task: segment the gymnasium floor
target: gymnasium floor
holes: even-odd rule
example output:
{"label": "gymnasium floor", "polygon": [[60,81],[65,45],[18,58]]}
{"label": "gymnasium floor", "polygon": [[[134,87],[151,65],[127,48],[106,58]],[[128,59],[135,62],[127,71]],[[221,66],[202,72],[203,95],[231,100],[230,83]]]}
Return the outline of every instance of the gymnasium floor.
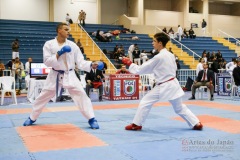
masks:
{"label": "gymnasium floor", "polygon": [[215,96],[215,101],[208,101],[207,99],[191,101],[186,100],[191,96],[188,91],[183,98],[186,105],[197,115],[204,126],[204,131],[197,131],[191,130],[185,122],[176,115],[168,102],[159,102],[155,104],[150,113],[142,131],[127,131],[123,128],[131,122],[136,111],[139,101],[113,101],[93,102],[96,117],[100,126],[100,130],[94,130],[90,129],[86,119],[81,114],[71,101],[59,103],[49,103],[35,125],[27,127],[21,126],[29,115],[32,105],[26,102],[26,97],[17,98],[20,104],[16,105],[8,105],[0,106],[0,160],[196,160],[200,159],[209,160],[240,160],[240,98],[232,99],[229,97],[223,97]]}

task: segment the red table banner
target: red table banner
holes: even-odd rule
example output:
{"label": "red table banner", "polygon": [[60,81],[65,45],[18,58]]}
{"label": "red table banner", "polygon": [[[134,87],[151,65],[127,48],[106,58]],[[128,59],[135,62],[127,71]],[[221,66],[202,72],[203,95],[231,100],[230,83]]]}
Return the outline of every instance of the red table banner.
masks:
{"label": "red table banner", "polygon": [[111,100],[135,100],[139,99],[139,75],[129,74],[112,74],[108,76],[105,76],[104,91],[104,95],[102,96],[106,99]]}

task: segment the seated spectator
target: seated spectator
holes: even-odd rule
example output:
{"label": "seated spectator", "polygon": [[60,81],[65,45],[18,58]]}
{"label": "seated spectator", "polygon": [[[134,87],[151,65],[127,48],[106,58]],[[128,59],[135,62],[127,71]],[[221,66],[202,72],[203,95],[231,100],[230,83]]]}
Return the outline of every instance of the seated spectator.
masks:
{"label": "seated spectator", "polygon": [[[1,61],[0,59],[0,77],[4,76],[3,75],[3,70],[5,70],[5,66]],[[1,86],[0,85],[0,87],[1,87]]]}
{"label": "seated spectator", "polygon": [[133,40],[139,40],[141,39],[137,36],[134,36],[130,39]]}
{"label": "seated spectator", "polygon": [[225,70],[226,70],[226,64],[227,64],[225,60],[221,61],[219,61],[219,63],[220,69]]}
{"label": "seated spectator", "polygon": [[119,70],[114,74],[132,74],[126,69],[126,65],[122,64],[120,70]]}
{"label": "seated spectator", "polygon": [[188,38],[189,36],[187,32],[189,32],[185,29],[187,28],[184,28],[183,33],[182,37],[183,35],[183,39],[184,37]]}
{"label": "seated spectator", "polygon": [[217,55],[216,53],[217,59],[218,61],[221,57],[222,59],[222,55],[220,51],[218,49]]}
{"label": "seated spectator", "polygon": [[213,98],[214,92],[214,85],[213,85],[215,78],[214,72],[208,69],[208,63],[204,63],[203,67],[204,69],[199,72],[198,75],[195,80],[192,86],[192,97],[188,99],[190,100],[194,100],[195,99],[195,95],[196,89],[200,87],[201,86],[206,86],[210,89],[210,93],[211,97],[210,100],[212,101],[215,99]]}
{"label": "seated spectator", "polygon": [[112,33],[106,32],[105,33],[101,35],[104,37],[110,42],[112,41],[112,36],[114,35],[110,34]]}
{"label": "seated spectator", "polygon": [[109,32],[113,35],[118,35],[122,32],[119,30],[113,30],[115,31],[111,31]]}
{"label": "seated spectator", "polygon": [[101,70],[98,70],[97,67],[98,63],[97,62],[93,62],[92,68],[90,72],[86,72],[86,78],[85,76],[86,84],[86,92],[89,98],[90,87],[91,88],[98,88],[99,90],[99,101],[102,101],[103,90],[103,86],[102,82],[104,81],[104,76]]}
{"label": "seated spectator", "polygon": [[104,36],[102,31],[98,30],[96,33],[96,39],[100,41],[101,42],[110,42],[110,38],[109,40],[106,36]]}
{"label": "seated spectator", "polygon": [[124,57],[125,55],[125,50],[123,46],[124,45],[120,45],[120,49],[123,55]]}
{"label": "seated spectator", "polygon": [[81,44],[80,39],[78,39],[78,42],[77,40],[76,44],[80,49],[82,53],[83,55],[84,53],[84,49],[82,43]]}
{"label": "seated spectator", "polygon": [[174,36],[174,32],[172,28],[173,27],[171,27],[168,32],[167,34],[171,37],[169,38],[176,38]]}
{"label": "seated spectator", "polygon": [[189,36],[191,39],[195,39],[196,37],[195,33],[192,28],[191,26],[191,29],[187,32],[189,32]]}

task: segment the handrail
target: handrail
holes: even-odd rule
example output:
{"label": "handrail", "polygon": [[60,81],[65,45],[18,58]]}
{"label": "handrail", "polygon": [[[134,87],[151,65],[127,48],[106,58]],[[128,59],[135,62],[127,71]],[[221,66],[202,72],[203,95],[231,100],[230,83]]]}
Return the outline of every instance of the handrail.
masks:
{"label": "handrail", "polygon": [[226,35],[227,35],[228,39],[228,43],[229,42],[229,38],[234,38],[232,39],[236,40],[236,45],[239,44],[240,44],[240,41],[234,37],[227,33],[219,29],[218,30],[218,31]]}
{"label": "handrail", "polygon": [[181,45],[181,57],[182,55],[183,49],[182,48],[184,47],[189,50],[189,51],[193,53],[193,63],[194,65],[195,61],[194,55],[198,56],[199,58],[202,56],[200,56],[189,48],[184,45],[178,41],[173,38],[172,38],[166,33],[161,30],[163,29],[161,29],[156,26],[155,27],[155,32],[156,34],[156,29],[158,29],[159,30],[170,38],[170,41],[173,40],[179,44]]}
{"label": "handrail", "polygon": [[[93,53],[91,54],[95,54],[94,49],[94,45],[101,51],[100,58],[102,58],[102,55],[107,59],[109,60],[109,65],[108,65],[110,68],[110,63],[112,65],[116,72],[116,70],[117,70],[115,66],[114,65],[103,52],[96,43],[86,31],[81,25],[77,25],[81,28],[81,30],[85,32],[89,39],[90,38],[92,40],[93,44]],[[86,45],[88,45],[88,39],[86,42]],[[112,69],[107,69],[110,70]],[[81,33],[82,35],[82,32]]]}

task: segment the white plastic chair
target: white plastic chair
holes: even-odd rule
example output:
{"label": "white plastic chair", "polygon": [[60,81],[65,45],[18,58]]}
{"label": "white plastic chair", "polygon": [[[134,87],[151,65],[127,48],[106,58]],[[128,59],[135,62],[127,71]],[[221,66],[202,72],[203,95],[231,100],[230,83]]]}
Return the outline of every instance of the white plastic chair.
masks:
{"label": "white plastic chair", "polygon": [[2,86],[1,91],[1,105],[3,105],[5,93],[7,92],[11,92],[12,98],[14,102],[14,104],[17,104],[17,101],[15,89],[15,81],[14,77],[10,76],[3,76],[5,77],[0,77],[0,85]]}
{"label": "white plastic chair", "polygon": [[3,76],[12,76],[12,70],[5,69],[4,71],[3,69]]}
{"label": "white plastic chair", "polygon": [[197,99],[203,99],[203,94],[205,91],[203,90],[207,89],[208,99],[210,99],[210,89],[206,86],[200,86],[200,87],[196,89],[197,95]]}

